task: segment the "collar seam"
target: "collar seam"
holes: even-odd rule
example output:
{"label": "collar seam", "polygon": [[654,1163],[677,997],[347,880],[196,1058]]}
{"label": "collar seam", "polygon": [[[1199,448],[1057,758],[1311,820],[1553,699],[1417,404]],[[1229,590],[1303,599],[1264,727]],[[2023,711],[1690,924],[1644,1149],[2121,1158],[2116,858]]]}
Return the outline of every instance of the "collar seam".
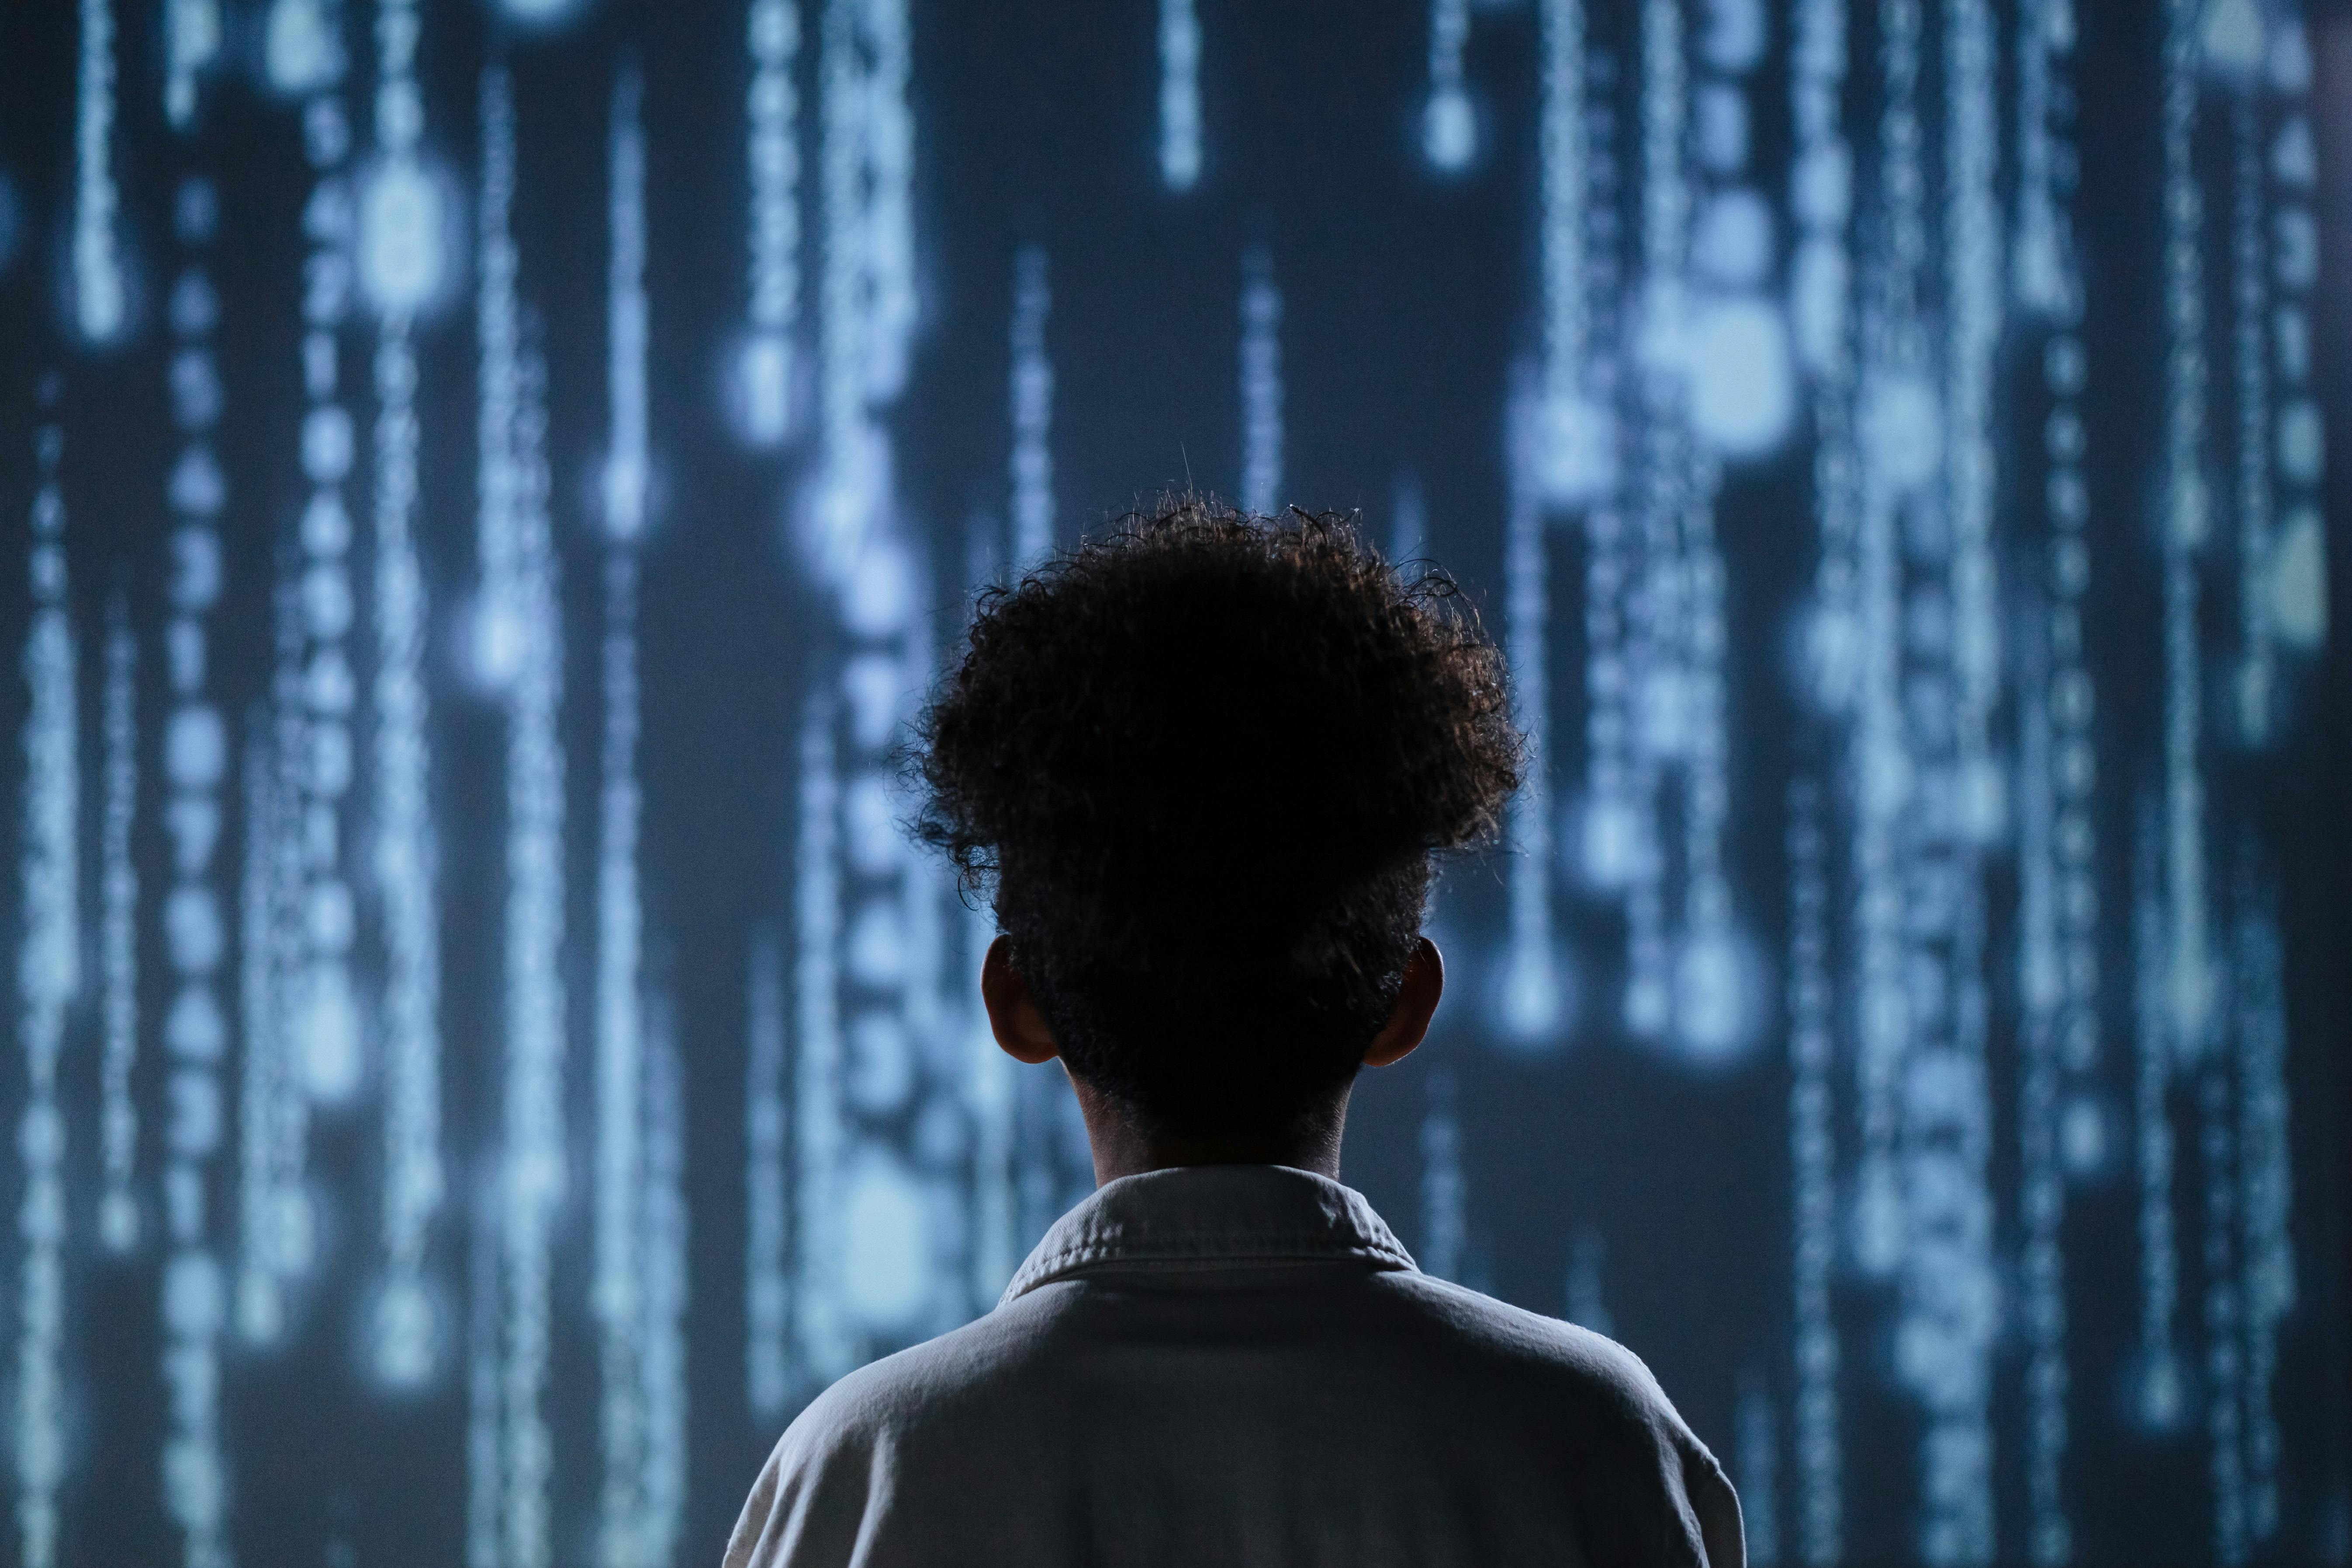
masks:
{"label": "collar seam", "polygon": [[1059,1279],[1108,1265],[1123,1268],[1175,1271],[1259,1263],[1366,1261],[1384,1265],[1391,1269],[1412,1270],[1416,1267],[1400,1247],[1368,1237],[1340,1245],[1285,1240],[1281,1244],[1256,1247],[1238,1247],[1229,1242],[1198,1252],[1133,1250],[1118,1244],[1095,1243],[1070,1247],[1032,1262],[1008,1285],[1000,1305]]}

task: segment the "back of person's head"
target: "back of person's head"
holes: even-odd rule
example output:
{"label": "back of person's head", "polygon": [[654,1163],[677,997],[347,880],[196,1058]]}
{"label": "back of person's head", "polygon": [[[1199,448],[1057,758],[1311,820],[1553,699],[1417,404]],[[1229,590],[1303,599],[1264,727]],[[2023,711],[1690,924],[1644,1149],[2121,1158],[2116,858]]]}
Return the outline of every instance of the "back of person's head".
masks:
{"label": "back of person's head", "polygon": [[1418,935],[1436,855],[1486,841],[1519,778],[1524,743],[1510,720],[1502,659],[1442,573],[1400,576],[1337,515],[1257,518],[1194,497],[1174,497],[980,602],[965,658],[923,717],[913,766],[926,795],[916,829],[953,858],[969,889],[993,885],[995,913],[1069,1071],[1144,1125],[1192,1136],[1275,1131],[1314,1114],[1349,1083],[1393,1005]]}

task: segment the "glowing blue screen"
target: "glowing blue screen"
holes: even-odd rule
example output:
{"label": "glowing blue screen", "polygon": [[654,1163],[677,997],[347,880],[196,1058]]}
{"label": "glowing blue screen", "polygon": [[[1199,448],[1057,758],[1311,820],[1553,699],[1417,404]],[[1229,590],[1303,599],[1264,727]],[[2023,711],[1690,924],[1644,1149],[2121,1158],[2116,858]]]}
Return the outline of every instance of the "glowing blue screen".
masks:
{"label": "glowing blue screen", "polygon": [[1453,869],[1431,911],[1451,986],[1430,1045],[1359,1087],[1345,1168],[1431,1270],[1623,1339],[1733,1473],[1756,1564],[2352,1562],[2347,1054],[2345,467],[2351,34],[2298,0],[1421,0],[1325,7],[1141,0],[1084,6],[844,0],[74,0],[0,18],[0,634],[19,677],[0,686],[0,931],[15,994],[0,1068],[0,1480],[16,1562],[647,1567],[713,1563],[766,1446],[831,1378],[979,1314],[1092,1174],[1066,1083],[992,1048],[974,986],[992,923],[902,838],[894,749],[985,583],[1006,581],[1169,487],[1355,512],[1378,547],[1452,569],[1505,647],[1538,764],[1497,853]]}

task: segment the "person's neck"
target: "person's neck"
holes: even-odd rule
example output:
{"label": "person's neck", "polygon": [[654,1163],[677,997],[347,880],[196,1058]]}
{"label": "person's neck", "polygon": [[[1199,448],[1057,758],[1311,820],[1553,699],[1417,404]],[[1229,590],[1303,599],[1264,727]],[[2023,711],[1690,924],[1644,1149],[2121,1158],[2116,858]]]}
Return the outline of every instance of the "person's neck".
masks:
{"label": "person's neck", "polygon": [[1275,1134],[1192,1137],[1138,1126],[1121,1106],[1076,1077],[1070,1079],[1088,1131],[1097,1186],[1126,1176],[1183,1166],[1244,1163],[1268,1163],[1297,1168],[1338,1181],[1348,1095],[1344,1088],[1325,1113],[1304,1118],[1295,1126]]}

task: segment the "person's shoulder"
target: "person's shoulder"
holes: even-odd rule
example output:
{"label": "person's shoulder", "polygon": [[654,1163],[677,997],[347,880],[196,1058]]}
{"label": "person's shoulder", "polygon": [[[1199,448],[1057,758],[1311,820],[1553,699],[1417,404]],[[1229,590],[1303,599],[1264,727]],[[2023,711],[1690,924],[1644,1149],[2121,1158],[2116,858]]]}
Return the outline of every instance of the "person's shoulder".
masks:
{"label": "person's shoulder", "polygon": [[860,1441],[880,1432],[927,1420],[980,1395],[1028,1358],[1044,1305],[1023,1299],[940,1335],[866,1363],[843,1375],[811,1401],[787,1430],[782,1446],[809,1452]]}
{"label": "person's shoulder", "polygon": [[1418,1326],[1418,1333],[1465,1371],[1534,1389],[1590,1414],[1612,1411],[1648,1426],[1680,1424],[1668,1399],[1644,1363],[1622,1344],[1583,1327],[1522,1309],[1470,1289],[1423,1274],[1402,1272],[1379,1276],[1378,1284]]}

